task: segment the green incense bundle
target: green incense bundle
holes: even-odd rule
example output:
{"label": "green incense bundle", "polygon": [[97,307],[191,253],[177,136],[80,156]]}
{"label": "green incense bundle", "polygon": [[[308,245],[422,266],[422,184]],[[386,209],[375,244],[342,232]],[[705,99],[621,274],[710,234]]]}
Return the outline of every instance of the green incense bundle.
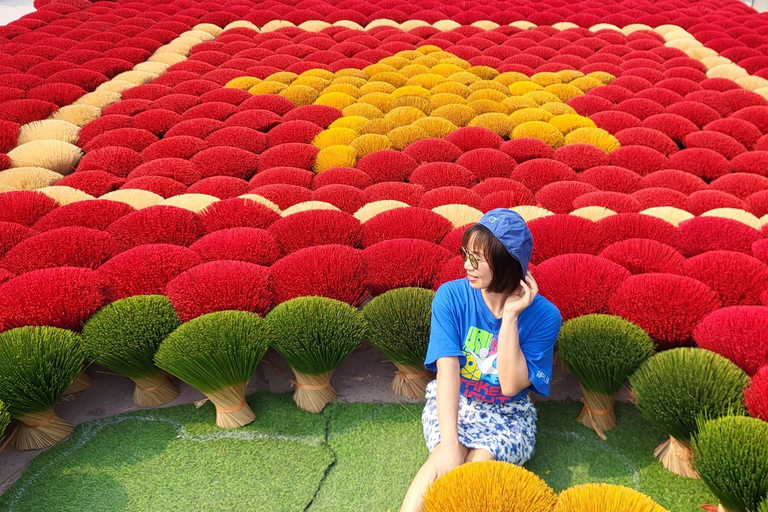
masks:
{"label": "green incense bundle", "polygon": [[13,329],[0,334],[0,398],[6,405],[10,416],[20,421],[21,425],[13,441],[18,450],[40,449],[54,445],[73,433],[73,427],[54,413],[54,407],[83,365],[85,353],[78,335],[69,330],[52,327],[27,326]]}
{"label": "green incense bundle", "polygon": [[368,326],[367,340],[386,355],[398,367],[392,384],[393,391],[399,395],[412,399],[424,399],[426,385],[434,378],[433,373],[425,369],[423,364],[425,359],[429,341],[431,317],[431,305],[435,292],[427,289],[411,287],[393,289],[376,297],[363,308],[363,314]]}
{"label": "green incense bundle", "polygon": [[647,360],[630,378],[638,409],[645,418],[670,437],[655,450],[655,455],[669,471],[691,478],[699,478],[691,463],[693,455],[690,443],[691,437],[697,430],[698,415],[705,414],[711,419],[732,414],[745,415],[745,408],[742,402],[743,390],[748,384],[748,375],[732,362],[719,354],[699,348],[681,347],[658,353]]}
{"label": "green incense bundle", "polygon": [[6,404],[0,399],[0,444],[4,439],[3,434],[7,428],[10,422],[10,415],[8,412]]}
{"label": "green incense bundle", "polygon": [[135,384],[133,399],[134,403],[142,407],[150,407],[162,405],[175,399],[179,393],[177,386],[170,381],[165,373],[154,364],[154,357],[162,341],[181,324],[171,303],[167,297],[158,295],[138,295],[115,301],[99,310],[83,327],[83,340],[89,357],[94,361],[112,370],[133,380]]}
{"label": "green incense bundle", "polygon": [[216,408],[216,422],[220,428],[235,428],[246,425],[255,419],[255,415],[246,402],[245,391],[252,374],[268,347],[269,325],[264,319],[253,313],[242,311],[219,311],[200,316],[181,325],[162,342],[154,357],[157,366],[192,386],[207,396]]}
{"label": "green incense bundle", "polygon": [[727,416],[716,419],[700,422],[692,443],[695,454],[694,465],[703,480],[720,502],[720,509],[726,512],[748,512],[764,510],[768,499],[768,423],[759,419],[742,416]]}
{"label": "green incense bundle", "polygon": [[285,359],[291,367],[296,377],[292,383],[297,388],[293,397],[298,407],[311,412],[319,412],[329,403],[335,400],[338,396],[330,381],[332,373],[349,353],[357,347],[366,333],[366,325],[362,314],[358,309],[338,300],[322,297],[300,297],[279,304],[266,316],[272,328],[273,339],[272,345]]}
{"label": "green incense bundle", "polygon": [[561,359],[578,381],[582,390],[584,406],[577,420],[586,426],[593,429],[601,439],[606,440],[603,432],[613,429],[616,425],[614,409],[615,397],[629,376],[653,353],[654,344],[649,335],[637,325],[617,316],[601,314],[591,314],[572,319],[564,323],[561,329],[557,343]]}

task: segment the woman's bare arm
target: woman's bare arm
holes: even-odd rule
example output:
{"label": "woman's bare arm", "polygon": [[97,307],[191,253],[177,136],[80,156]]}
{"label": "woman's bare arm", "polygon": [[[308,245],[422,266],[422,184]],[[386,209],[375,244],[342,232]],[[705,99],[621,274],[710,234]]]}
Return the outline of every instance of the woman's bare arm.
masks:
{"label": "woman's bare arm", "polygon": [[528,375],[528,368],[526,359],[520,347],[517,317],[505,314],[501,326],[497,351],[497,368],[500,386],[504,395],[509,396],[514,396],[531,384]]}
{"label": "woman's bare arm", "polygon": [[529,271],[520,285],[521,293],[514,293],[506,299],[503,312],[502,323],[499,335],[497,354],[497,369],[502,393],[507,396],[514,396],[531,385],[527,362],[520,346],[518,323],[518,317],[525,309],[531,305],[538,292],[538,285]]}
{"label": "woman's bare arm", "polygon": [[438,421],[441,439],[441,443],[445,446],[453,446],[458,447],[459,443],[458,436],[458,418],[460,383],[460,369],[458,357],[444,357],[437,360],[437,393],[436,397]]}

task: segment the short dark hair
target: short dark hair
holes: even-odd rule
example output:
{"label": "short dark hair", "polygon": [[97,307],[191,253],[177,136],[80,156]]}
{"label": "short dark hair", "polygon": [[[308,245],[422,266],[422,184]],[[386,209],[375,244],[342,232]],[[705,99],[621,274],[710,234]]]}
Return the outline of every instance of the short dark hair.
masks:
{"label": "short dark hair", "polygon": [[518,288],[523,277],[523,270],[520,264],[491,232],[488,228],[476,223],[465,231],[462,238],[462,246],[469,251],[468,243],[472,242],[474,246],[483,252],[484,256],[483,260],[488,262],[493,275],[491,283],[486,290],[492,293],[512,293]]}

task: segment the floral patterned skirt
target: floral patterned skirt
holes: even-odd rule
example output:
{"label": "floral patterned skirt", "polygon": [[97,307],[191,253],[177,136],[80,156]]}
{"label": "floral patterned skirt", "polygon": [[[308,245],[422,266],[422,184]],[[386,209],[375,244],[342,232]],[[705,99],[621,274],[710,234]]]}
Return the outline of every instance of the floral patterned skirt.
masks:
{"label": "floral patterned skirt", "polygon": [[[460,394],[458,417],[458,436],[460,444],[473,449],[482,448],[490,452],[496,460],[522,465],[533,456],[535,444],[537,412],[529,397],[505,404],[494,404],[470,399]],[[426,392],[427,401],[422,414],[423,432],[430,453],[440,441],[436,399],[437,381],[433,380],[427,385]]]}

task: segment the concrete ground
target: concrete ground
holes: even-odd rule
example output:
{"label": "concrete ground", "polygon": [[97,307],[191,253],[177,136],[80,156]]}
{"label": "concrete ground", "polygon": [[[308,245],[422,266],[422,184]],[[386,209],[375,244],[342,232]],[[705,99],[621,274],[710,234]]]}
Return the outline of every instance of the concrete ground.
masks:
{"label": "concrete ground", "polygon": [[[332,382],[339,395],[339,402],[370,402],[379,403],[412,401],[393,394],[390,384],[396,368],[376,349],[365,341],[360,347],[347,357],[333,375]],[[93,379],[90,388],[73,395],[66,395],[56,408],[57,413],[64,419],[74,425],[139,409],[132,401],[134,386],[132,381],[98,365],[93,365],[85,372]],[[295,378],[285,360],[270,348],[256,370],[248,388],[249,394],[258,390],[268,390],[275,393],[289,392],[292,388],[288,380]],[[0,455],[0,495],[21,476],[29,463],[40,451],[21,452],[8,445]],[[555,366],[549,400],[579,400],[581,396],[578,384],[572,376]],[[179,397],[164,407],[189,403],[203,398],[202,394],[182,381],[179,385],[181,393]],[[627,401],[627,390],[623,388],[618,400]]]}

